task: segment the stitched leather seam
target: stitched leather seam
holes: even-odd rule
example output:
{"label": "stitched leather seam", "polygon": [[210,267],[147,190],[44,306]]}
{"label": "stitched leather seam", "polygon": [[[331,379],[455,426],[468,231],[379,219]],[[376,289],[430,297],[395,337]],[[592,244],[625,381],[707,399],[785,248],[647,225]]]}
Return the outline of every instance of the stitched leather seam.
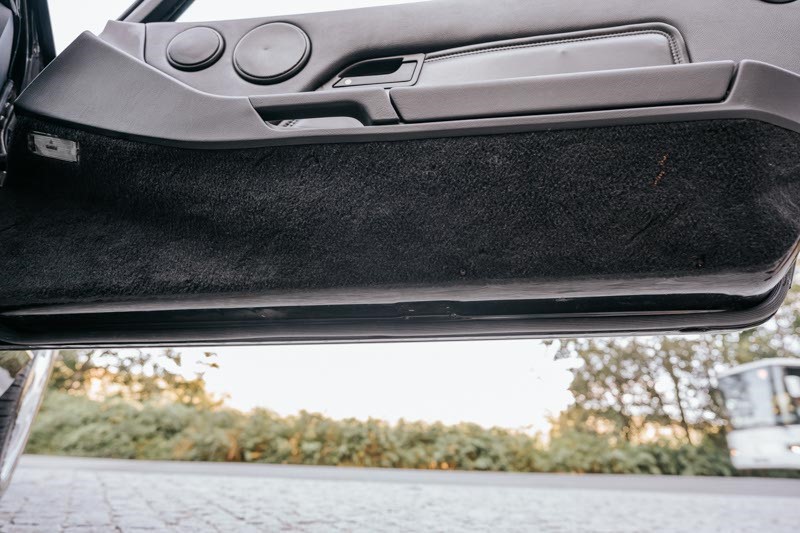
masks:
{"label": "stitched leather seam", "polygon": [[514,45],[504,45],[450,54],[438,57],[426,58],[425,63],[431,62],[440,61],[475,55],[504,51],[547,46],[559,44],[564,44],[616,38],[636,35],[653,34],[662,36],[667,39],[672,59],[675,64],[683,63],[683,58],[677,43],[674,37],[666,32],[655,30],[640,30],[636,31],[621,32],[603,35],[575,38],[558,39],[556,40]]}

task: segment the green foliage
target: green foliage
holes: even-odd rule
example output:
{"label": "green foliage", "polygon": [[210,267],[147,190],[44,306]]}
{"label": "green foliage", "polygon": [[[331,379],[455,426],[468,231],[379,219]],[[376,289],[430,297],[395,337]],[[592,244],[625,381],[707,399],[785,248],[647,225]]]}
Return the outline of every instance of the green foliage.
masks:
{"label": "green foliage", "polygon": [[57,391],[49,391],[45,399],[30,438],[27,451],[33,453],[133,459],[161,459],[217,461],[236,460],[235,436],[244,417],[236,411],[203,409],[177,403],[149,402],[140,405],[121,398],[115,398],[101,402],[93,401],[83,396],[72,395]]}
{"label": "green foliage", "polygon": [[373,419],[363,422],[353,419],[335,421],[318,414],[303,412],[296,416],[282,418],[267,410],[256,410],[248,416],[240,441],[246,460],[271,463],[330,465],[394,468],[484,470],[500,471],[527,470],[535,466],[544,452],[538,439],[501,429],[485,429],[473,424],[446,425],[401,421],[396,425]]}
{"label": "green foliage", "polygon": [[198,461],[236,461],[289,464],[424,469],[451,469],[485,471],[661,474],[734,475],[724,444],[706,438],[699,446],[664,442],[633,444],[612,434],[600,434],[580,427],[558,425],[549,444],[540,437],[501,429],[486,429],[473,424],[448,425],[401,421],[396,426],[377,420],[333,420],[318,414],[302,412],[295,416],[282,417],[268,410],[258,409],[246,414],[233,410],[151,401],[138,404],[122,398],[115,398],[101,402],[59,391],[51,391],[46,398],[28,444],[27,453],[117,458]]}
{"label": "green foliage", "polygon": [[[138,402],[142,402],[160,398],[186,405],[196,405],[211,408],[221,405],[221,401],[210,396],[206,390],[202,372],[197,372],[193,378],[187,378],[181,373],[182,359],[180,352],[168,349],[157,353],[135,350],[112,351],[80,350],[62,350],[54,367],[49,388],[79,395],[86,395],[94,388],[98,388],[104,397],[121,397]],[[214,362],[215,354],[207,352],[204,367],[217,368],[218,364]]]}

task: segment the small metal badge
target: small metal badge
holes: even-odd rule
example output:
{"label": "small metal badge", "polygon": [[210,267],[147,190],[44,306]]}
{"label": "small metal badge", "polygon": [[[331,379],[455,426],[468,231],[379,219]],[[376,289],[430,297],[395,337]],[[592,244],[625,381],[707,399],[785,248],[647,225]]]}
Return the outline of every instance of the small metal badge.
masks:
{"label": "small metal badge", "polygon": [[29,148],[33,153],[41,156],[68,162],[78,162],[79,158],[79,147],[77,142],[59,138],[44,134],[38,133],[31,133],[28,140]]}

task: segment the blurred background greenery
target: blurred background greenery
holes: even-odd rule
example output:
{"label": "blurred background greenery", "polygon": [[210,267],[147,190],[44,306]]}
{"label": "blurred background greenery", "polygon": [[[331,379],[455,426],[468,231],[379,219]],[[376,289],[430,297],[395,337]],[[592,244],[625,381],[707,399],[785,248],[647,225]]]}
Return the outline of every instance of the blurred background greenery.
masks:
{"label": "blurred background greenery", "polygon": [[[718,371],[758,359],[774,357],[800,357],[800,291],[795,287],[778,315],[766,325],[742,333],[688,337],[654,337],[557,341],[557,358],[572,358],[583,363],[575,366],[572,387],[575,404],[551,421],[550,431],[533,434],[466,423],[455,425],[402,421],[393,425],[380,420],[335,420],[309,412],[283,417],[263,408],[246,413],[230,408],[207,391],[202,371],[190,378],[172,369],[181,367],[181,354],[175,351],[64,351],[54,371],[49,390],[31,436],[26,453],[118,458],[200,461],[239,461],[287,464],[529,472],[612,473],[690,475],[739,475],[731,465],[725,439],[726,423],[720,400],[713,390]],[[218,368],[217,355],[207,352],[204,366]],[[795,476],[789,472],[758,472],[762,475]]]}

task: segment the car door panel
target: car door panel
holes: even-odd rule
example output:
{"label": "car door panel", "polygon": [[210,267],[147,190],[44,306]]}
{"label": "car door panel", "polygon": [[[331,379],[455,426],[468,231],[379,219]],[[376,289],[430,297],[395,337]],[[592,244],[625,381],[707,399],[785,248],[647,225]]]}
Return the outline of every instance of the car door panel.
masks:
{"label": "car door panel", "polygon": [[[505,0],[492,5],[465,0],[432,2],[267,19],[192,24],[111,22],[101,37],[83,33],[18,99],[8,179],[0,194],[4,281],[0,281],[0,339],[19,345],[82,345],[227,342],[301,342],[427,338],[475,338],[723,329],[750,326],[771,316],[788,288],[800,230],[797,154],[800,147],[800,47],[787,32],[800,21],[797,4],[773,5],[747,0],[655,4],[618,0],[600,6],[563,2]],[[293,24],[307,34],[312,51],[294,76],[267,84],[248,81],[233,68],[238,41],[267,23]],[[170,41],[192,27],[213,28],[225,43],[216,63],[196,72],[175,68],[166,57]],[[30,145],[50,138],[75,144],[75,161],[44,156]],[[734,35],[745,23],[768,30],[773,47],[751,34]]]}

